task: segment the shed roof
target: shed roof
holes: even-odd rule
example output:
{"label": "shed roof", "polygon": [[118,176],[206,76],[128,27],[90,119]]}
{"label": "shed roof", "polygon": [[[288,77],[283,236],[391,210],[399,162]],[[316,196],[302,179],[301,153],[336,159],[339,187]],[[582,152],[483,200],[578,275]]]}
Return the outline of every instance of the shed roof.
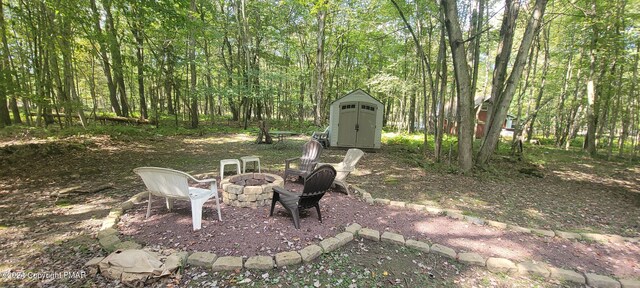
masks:
{"label": "shed roof", "polygon": [[346,94],[341,97],[338,98],[332,102],[331,102],[330,106],[331,105],[335,102],[340,100],[353,94],[359,91],[363,93],[369,97],[373,100],[383,105],[384,105],[383,103],[374,97],[372,96],[368,93],[361,89],[356,89]]}

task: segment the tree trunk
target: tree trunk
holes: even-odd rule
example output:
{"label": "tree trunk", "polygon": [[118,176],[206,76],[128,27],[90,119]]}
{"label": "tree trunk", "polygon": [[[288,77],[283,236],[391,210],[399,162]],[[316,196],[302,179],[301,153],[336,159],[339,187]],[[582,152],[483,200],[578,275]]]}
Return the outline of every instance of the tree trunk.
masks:
{"label": "tree trunk", "polygon": [[458,18],[457,5],[455,0],[441,0],[444,9],[445,19],[445,24],[447,29],[453,62],[456,81],[457,83],[458,103],[457,107],[458,117],[458,161],[459,167],[462,173],[469,172],[473,165],[473,160],[472,156],[473,148],[473,120],[472,115],[473,105],[471,97],[471,77],[466,59],[466,52]]}
{"label": "tree trunk", "polygon": [[562,143],[563,125],[566,119],[565,105],[569,83],[573,75],[573,60],[574,50],[572,46],[570,52],[567,62],[567,67],[560,94],[560,101],[557,107],[557,112],[555,118],[555,130],[554,135],[556,139],[554,144],[558,147],[561,147]]}
{"label": "tree trunk", "polygon": [[[541,106],[541,102],[543,97],[546,80],[547,73],[549,65],[550,57],[549,42],[550,28],[551,27],[547,26],[544,32],[543,38],[544,44],[544,57],[542,71],[541,80],[540,85],[538,89],[538,93],[536,98],[535,103],[534,111],[532,115],[530,124],[528,128],[526,140],[528,142],[532,139],[534,131],[535,122],[537,117],[538,112]],[[548,22],[547,25],[551,25]]]}
{"label": "tree trunk", "polygon": [[140,7],[134,5],[134,22],[131,29],[136,43],[136,58],[138,90],[140,105],[140,119],[148,119],[148,114],[145,94],[144,83],[144,52],[143,31],[143,27],[142,20],[144,16]]}
{"label": "tree trunk", "polygon": [[[436,87],[439,80],[440,82],[440,86],[438,95],[433,94],[433,98],[432,105],[436,119],[434,124],[435,130],[434,152],[437,164],[441,162],[442,146],[444,131],[444,106],[447,87],[447,80],[448,72],[447,74],[446,39],[445,37],[446,29],[444,25],[444,21],[441,21],[440,28],[440,42],[438,56],[438,65],[440,69],[436,69]],[[444,19],[443,11],[440,8],[440,20]],[[437,71],[441,69],[441,72]]]}
{"label": "tree trunk", "polygon": [[[537,62],[538,49],[530,49],[529,55],[529,59],[526,66],[526,73],[524,81],[524,84],[520,83],[520,90],[516,102],[517,111],[516,115],[517,123],[514,130],[511,144],[512,150],[512,155],[515,155],[517,151],[516,150],[523,140],[522,137],[522,133],[525,128],[526,123],[523,121],[522,110],[523,109],[522,100],[527,90],[533,81],[529,78],[535,78]],[[530,77],[532,73],[535,77]],[[536,59],[534,62],[534,54]]]}
{"label": "tree trunk", "polygon": [[[485,5],[485,0],[478,0],[478,5],[477,10],[474,10],[472,17],[472,22],[475,29],[471,29],[474,33],[473,38],[472,54],[473,56],[472,60],[473,66],[472,75],[471,98],[475,100],[475,96],[477,88],[477,81],[479,72],[480,52],[481,35],[483,27],[483,17]],[[486,95],[482,95],[483,98]],[[482,106],[482,103],[479,104]]]}
{"label": "tree trunk", "polygon": [[[595,19],[591,19],[593,23],[591,27],[592,33],[589,49],[589,56],[590,60],[589,67],[589,74],[587,80],[587,104],[588,102],[587,111],[587,133],[585,141],[585,149],[591,157],[595,157],[597,153],[596,140],[596,131],[598,123],[598,94],[596,80],[597,51],[597,47],[599,35],[599,30],[595,21]],[[596,1],[594,0],[591,7],[593,15],[591,16],[595,18],[596,8]]]}
{"label": "tree trunk", "polygon": [[175,59],[173,51],[173,46],[171,40],[165,40],[163,49],[166,59],[166,70],[164,82],[165,88],[165,94],[167,101],[167,113],[170,115],[177,115],[176,111],[177,107],[174,106],[173,92],[174,82],[174,71]]}
{"label": "tree trunk", "polygon": [[122,110],[118,101],[116,87],[111,72],[111,66],[109,62],[108,52],[108,46],[105,41],[105,37],[100,26],[101,20],[100,21],[101,15],[97,8],[96,1],[94,0],[90,0],[94,29],[98,39],[99,49],[98,53],[101,57],[103,64],[103,70],[107,81],[107,85],[109,90],[109,97],[110,103],[114,113],[118,116],[123,116]]}
{"label": "tree trunk", "polygon": [[499,105],[501,101],[501,97],[507,77],[507,69],[512,49],[515,32],[516,20],[518,16],[520,7],[520,1],[509,0],[505,0],[505,9],[501,26],[500,35],[500,41],[498,45],[493,73],[491,96],[488,102],[486,103],[487,109],[484,132],[485,140],[489,130],[489,126],[495,113],[494,110],[499,109],[493,107]]}
{"label": "tree trunk", "polygon": [[114,81],[117,87],[122,114],[123,117],[129,117],[129,108],[127,100],[124,78],[123,62],[119,42],[118,44],[117,34],[111,9],[111,0],[102,0],[103,6],[105,11],[106,19],[105,23],[106,27],[109,50],[111,54],[113,73]]}
{"label": "tree trunk", "polygon": [[[9,101],[9,105],[11,108],[11,113],[13,116],[13,123],[18,124],[22,124],[19,108],[17,104],[17,97],[15,91],[20,91],[21,89],[20,80],[17,74],[17,70],[14,66],[11,56],[10,57],[11,51],[9,50],[7,36],[6,24],[4,18],[3,5],[2,0],[0,0],[0,31],[2,39],[2,46],[0,49],[2,52],[2,59],[0,59],[0,74],[1,72],[0,78],[1,82],[0,86],[7,86],[5,87],[0,87],[0,98],[5,98],[5,100],[0,99],[0,103],[6,103],[6,97],[10,95]],[[5,121],[7,116],[2,116],[3,113],[9,113],[7,112],[0,112],[0,122],[2,122],[6,125]],[[12,76],[16,77],[12,80]],[[29,121],[27,117],[27,122]]]}
{"label": "tree trunk", "polygon": [[316,57],[316,80],[315,99],[316,105],[314,108],[315,113],[314,116],[314,124],[317,126],[321,126],[324,121],[323,116],[322,106],[324,94],[324,77],[325,79],[324,57],[325,27],[327,11],[325,0],[320,0],[317,4],[317,21],[318,27]]}
{"label": "tree trunk", "polygon": [[622,77],[625,71],[624,71],[623,67],[620,67],[620,71],[616,83],[615,87],[617,87],[615,94],[615,97],[612,109],[611,110],[613,115],[612,116],[609,125],[609,134],[607,155],[607,159],[610,161],[613,153],[614,140],[616,135],[616,126],[618,118],[621,103],[622,99],[622,89],[623,85],[622,81]]}
{"label": "tree trunk", "polygon": [[[492,91],[492,100],[499,99],[499,101],[493,101],[494,106],[491,112],[492,114],[485,126],[487,130],[485,138],[478,153],[477,164],[483,166],[487,165],[497,146],[501,130],[507,114],[509,106],[514,95],[516,86],[520,80],[535,33],[540,27],[546,6],[548,0],[536,0],[531,16],[528,21],[514,64],[514,66],[503,90],[501,88],[498,98],[493,98],[493,89]],[[497,87],[491,88],[496,89]]]}
{"label": "tree trunk", "polygon": [[622,132],[620,136],[619,145],[619,156],[622,157],[624,149],[625,142],[629,135],[629,126],[633,124],[633,117],[628,116],[635,115],[633,107],[637,106],[638,96],[637,86],[638,74],[638,68],[640,49],[640,41],[636,41],[636,52],[634,56],[633,73],[631,84],[630,94],[630,99],[634,99],[631,101],[631,105],[625,105],[625,116],[622,121]]}
{"label": "tree trunk", "polygon": [[4,10],[3,12],[4,5],[1,0],[0,1],[0,31],[2,39],[3,45],[2,47],[3,51],[2,55],[2,59],[0,59],[0,129],[11,124],[11,120],[7,104],[7,96],[12,88],[11,82],[11,78],[9,60],[9,52],[7,43],[6,30],[6,24],[4,18]]}
{"label": "tree trunk", "polygon": [[[198,98],[196,92],[196,76],[195,55],[196,43],[195,39],[195,35],[194,29],[190,29],[189,36],[189,53],[190,81],[190,85],[191,115],[190,113],[191,121],[191,128],[197,128],[199,123]],[[190,7],[191,13],[189,18],[190,18],[192,24],[195,23],[193,15],[197,13],[195,0],[190,0]]]}

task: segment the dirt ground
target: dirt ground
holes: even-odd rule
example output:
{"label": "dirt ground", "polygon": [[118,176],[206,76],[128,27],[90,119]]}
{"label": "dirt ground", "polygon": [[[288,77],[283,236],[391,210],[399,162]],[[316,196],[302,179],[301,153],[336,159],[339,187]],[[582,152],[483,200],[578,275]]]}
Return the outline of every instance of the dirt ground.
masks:
{"label": "dirt ground", "polygon": [[[145,189],[142,182],[131,170],[140,166],[157,166],[183,170],[199,177],[218,177],[218,160],[249,155],[261,155],[262,171],[281,173],[285,158],[298,156],[303,139],[290,139],[271,145],[252,145],[253,137],[239,134],[203,137],[171,137],[159,135],[144,139],[121,136],[82,136],[48,140],[23,138],[0,140],[0,246],[5,247],[0,254],[0,271],[36,271],[40,273],[80,269],[87,260],[101,253],[94,238],[103,218],[112,206]],[[349,177],[349,182],[364,188],[375,197],[438,205],[444,208],[456,208],[480,217],[534,228],[610,233],[633,237],[640,237],[640,166],[597,160],[586,160],[577,155],[575,161],[555,163],[553,151],[548,152],[548,161],[541,170],[545,178],[533,177],[520,173],[507,161],[498,160],[494,165],[497,172],[463,176],[419,168],[399,150],[383,148],[377,153],[367,153],[358,165],[358,171]],[[64,285],[76,281],[62,282],[55,279],[43,280],[1,278],[0,282]],[[345,153],[341,150],[325,150],[321,158],[322,162],[338,162]],[[312,212],[308,219],[313,219],[316,213]]]}

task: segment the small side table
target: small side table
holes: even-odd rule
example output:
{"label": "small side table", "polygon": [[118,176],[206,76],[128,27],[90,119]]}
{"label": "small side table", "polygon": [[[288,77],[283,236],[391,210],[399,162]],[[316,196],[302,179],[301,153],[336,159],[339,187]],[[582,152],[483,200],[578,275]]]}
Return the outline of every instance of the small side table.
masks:
{"label": "small side table", "polygon": [[236,165],[236,174],[240,174],[240,161],[237,159],[222,159],[224,160],[220,160],[220,180],[219,184],[221,182],[224,176],[224,166],[227,165]]}
{"label": "small side table", "polygon": [[260,158],[257,156],[244,156],[239,159],[242,161],[242,171],[243,175],[246,171],[246,169],[247,163],[252,162],[254,162],[254,172],[256,167],[256,162],[257,164],[258,172],[261,173],[260,166]]}

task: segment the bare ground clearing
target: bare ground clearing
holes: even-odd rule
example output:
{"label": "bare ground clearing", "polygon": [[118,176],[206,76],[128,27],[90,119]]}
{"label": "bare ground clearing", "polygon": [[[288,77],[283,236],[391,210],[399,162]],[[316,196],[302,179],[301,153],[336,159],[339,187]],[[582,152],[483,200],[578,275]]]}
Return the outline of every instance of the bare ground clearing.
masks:
{"label": "bare ground clearing", "polygon": [[[89,259],[101,253],[92,237],[96,233],[102,219],[112,206],[143,190],[142,182],[131,170],[139,166],[160,166],[183,170],[201,177],[218,175],[218,160],[249,155],[261,155],[263,170],[279,173],[283,167],[283,159],[297,156],[303,139],[291,139],[272,145],[251,145],[252,136],[233,134],[198,138],[157,136],[149,139],[135,139],[127,137],[73,137],[58,141],[28,140],[5,141],[0,143],[0,227],[0,243],[5,248],[0,254],[0,270],[29,271],[59,271],[60,266],[70,270],[79,269]],[[380,152],[366,154],[359,164],[358,170],[348,181],[364,188],[375,197],[420,203],[434,203],[445,208],[458,208],[476,216],[535,228],[617,234],[635,237],[640,236],[640,169],[637,164],[625,166],[611,162],[578,158],[571,164],[547,162],[544,169],[545,178],[533,178],[517,172],[516,164],[498,161],[495,165],[501,173],[488,173],[466,176],[428,171],[417,167],[400,152],[384,147]],[[593,252],[606,267],[581,267],[606,274],[627,274],[606,258],[625,257],[633,270],[638,268],[638,256],[624,256],[624,250],[637,251],[637,246],[625,248],[599,247],[600,243],[572,243],[568,245],[582,246],[571,250],[578,258],[583,253]],[[426,217],[421,220],[437,225],[427,225],[421,236],[399,231],[436,242],[453,241],[452,236],[438,236],[430,227],[454,225],[453,220]],[[61,190],[79,187],[86,189],[110,184],[111,189],[91,194],[59,195]],[[345,151],[325,150],[321,158],[322,162],[339,162]],[[527,252],[537,256],[553,245],[567,245],[553,240]],[[275,218],[262,220],[280,222],[283,228],[293,229],[288,216],[280,214]],[[378,224],[366,222],[368,218],[362,215],[361,224],[384,229],[398,229],[379,220]],[[331,223],[331,210],[325,213],[327,229],[340,229],[343,224]],[[331,205],[341,195],[330,194],[323,204],[324,209],[332,209]],[[178,217],[181,213],[171,214],[159,210],[154,217]],[[522,240],[499,237],[508,241],[527,243],[529,236],[517,235]],[[493,231],[488,232],[478,231],[487,235],[485,241],[497,241]],[[303,225],[315,220],[315,212],[310,212]],[[445,242],[453,247],[470,250],[453,242]],[[223,211],[223,216],[234,215],[228,211]],[[349,201],[356,206],[361,202]]]}

